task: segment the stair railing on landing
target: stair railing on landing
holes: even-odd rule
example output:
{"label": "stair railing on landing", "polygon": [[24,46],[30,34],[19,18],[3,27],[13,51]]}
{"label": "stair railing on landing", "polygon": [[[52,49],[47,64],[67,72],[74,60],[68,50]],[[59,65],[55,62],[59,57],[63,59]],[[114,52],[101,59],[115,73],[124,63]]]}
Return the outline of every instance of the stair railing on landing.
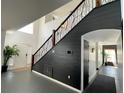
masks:
{"label": "stair railing on landing", "polygon": [[45,42],[35,53],[32,57],[32,66],[37,62],[51,50],[49,49],[51,49],[66,35],[68,35],[66,34],[73,29],[71,28],[75,28],[73,27],[78,24],[86,15],[96,7],[98,7],[102,5],[106,4],[110,2],[114,1],[116,0],[82,0],[81,2],[71,13],[62,23],[54,32],[53,30],[53,33]]}

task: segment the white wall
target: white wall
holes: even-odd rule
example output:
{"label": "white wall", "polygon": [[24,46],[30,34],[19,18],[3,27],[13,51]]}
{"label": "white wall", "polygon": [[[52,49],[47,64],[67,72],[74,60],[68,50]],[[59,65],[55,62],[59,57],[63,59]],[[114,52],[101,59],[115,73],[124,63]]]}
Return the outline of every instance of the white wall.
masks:
{"label": "white wall", "polygon": [[[121,90],[123,89],[123,54],[122,50],[123,52],[122,45],[122,38],[121,33],[117,41],[117,52],[118,66],[118,77],[117,77],[120,82],[119,82],[118,86],[120,89]],[[124,93],[122,92],[124,91],[120,91],[120,93]]]}
{"label": "white wall", "polygon": [[[9,63],[14,65],[13,68],[14,69],[23,67],[27,67],[26,66],[31,64],[31,58],[33,53],[34,55],[34,51],[35,53],[37,49],[38,32],[37,27],[38,27],[38,23],[36,21],[34,24],[34,29],[33,27],[34,32],[33,34],[29,34],[17,31],[14,32],[10,34],[8,32],[6,35],[5,42],[5,46],[8,45],[12,46],[12,45],[16,44],[17,46],[20,50],[19,56],[15,57],[12,57],[14,58],[10,60]],[[26,55],[27,53],[27,57]]]}
{"label": "white wall", "polygon": [[[23,44],[18,44],[18,49],[20,49],[20,51],[19,56],[15,56],[13,59],[14,63],[13,64],[13,68],[11,69],[16,69],[26,67],[28,67],[28,64],[32,64],[31,63],[31,54],[29,54],[30,52],[29,51],[31,48],[30,47]],[[29,61],[28,59],[30,56],[30,60]],[[27,53],[27,57],[26,55]],[[28,62],[30,61],[30,63]]]}
{"label": "white wall", "polygon": [[122,65],[123,61],[122,50],[122,40],[121,33],[117,41],[117,56],[119,65]]}
{"label": "white wall", "polygon": [[[94,42],[89,41],[89,82],[95,77],[96,73],[96,43]],[[94,48],[94,51],[92,51],[92,48]]]}
{"label": "white wall", "polygon": [[45,17],[42,17],[39,21],[39,30],[38,43],[38,49],[50,36],[51,34],[52,36],[52,31],[54,27],[53,23],[51,22],[53,24],[47,23],[45,23]]}
{"label": "white wall", "polygon": [[[23,67],[25,64],[24,60],[25,61],[27,58],[28,62],[29,63],[30,63],[31,55],[32,53],[33,55],[50,36],[51,34],[52,36],[53,29],[56,29],[66,17],[67,16],[63,16],[63,17],[50,21],[46,23],[45,22],[45,17],[43,17],[39,20],[35,21],[33,24],[33,32],[34,32],[33,34],[29,34],[17,31],[16,31],[11,34],[6,34],[5,45],[11,45],[11,46],[15,44],[19,46],[20,50],[20,51],[23,51],[23,53],[21,52],[20,55],[19,57],[14,57],[12,61],[15,61],[13,62],[18,61],[13,65],[15,65],[14,69],[15,68]],[[24,55],[25,55],[28,54],[28,56],[26,59]],[[21,63],[21,58],[24,61],[22,62]],[[11,61],[10,64],[12,63]]]}
{"label": "white wall", "polygon": [[[16,44],[19,45],[20,48],[24,53],[26,50],[29,56],[30,55],[31,57],[30,53],[32,54],[34,54],[41,46],[50,36],[51,34],[52,36],[53,30],[57,29],[62,22],[67,16],[59,17],[58,15],[58,18],[54,20],[48,21],[50,22],[45,23],[45,16],[41,18],[40,19],[35,21],[33,24],[33,32],[34,32],[33,34],[29,34],[17,31],[16,31],[11,34],[7,34],[6,36],[5,45],[12,45]],[[18,62],[21,61],[22,58],[24,58],[23,61],[24,61],[25,57],[24,56],[22,56],[26,54],[21,52],[20,55],[21,53],[20,57],[13,58],[15,62],[16,61],[17,61],[15,65],[14,63],[16,69],[17,68],[24,66],[24,65],[26,63],[22,62]],[[28,48],[29,51],[28,51],[27,50],[26,46],[30,48]],[[28,58],[27,59],[29,60],[30,59],[28,55]],[[32,51],[30,52],[28,52],[31,50],[32,48]],[[30,63],[29,61],[27,62]],[[11,65],[11,62],[10,63]]]}
{"label": "white wall", "polygon": [[120,87],[120,93],[123,93],[122,88],[123,90],[123,55],[122,42],[122,38],[121,33],[117,41],[117,52],[118,66],[118,70],[117,77],[119,82],[118,87],[119,89]]}
{"label": "white wall", "polygon": [[67,16],[59,17],[58,15],[58,18],[54,20],[48,21],[50,22],[45,23],[45,17],[42,17],[39,21],[39,34],[38,45],[38,49],[52,34],[54,29],[55,30],[56,30]]}
{"label": "white wall", "polygon": [[98,65],[97,65],[99,69],[102,65],[102,60],[103,62],[102,57],[102,45],[98,43]]}

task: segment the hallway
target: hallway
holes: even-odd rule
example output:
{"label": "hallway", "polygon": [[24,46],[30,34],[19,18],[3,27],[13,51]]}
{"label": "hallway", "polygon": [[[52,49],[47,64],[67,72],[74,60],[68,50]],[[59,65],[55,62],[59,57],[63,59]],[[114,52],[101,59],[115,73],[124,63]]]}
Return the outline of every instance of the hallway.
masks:
{"label": "hallway", "polygon": [[[120,68],[112,66],[102,66],[100,70],[98,72],[96,77],[90,84],[83,93],[98,93],[96,92],[100,93],[98,92],[103,93],[123,93],[123,85],[122,87],[123,83],[122,85],[123,82],[121,78],[124,76],[122,75],[124,74],[120,73]],[[107,92],[108,91],[110,92]]]}
{"label": "hallway", "polygon": [[[78,92],[71,90],[70,89],[60,85],[54,82],[49,80],[34,73],[32,73],[28,71],[24,71],[22,72],[9,72],[2,74],[2,84],[1,89],[2,87],[2,93],[78,93]],[[106,75],[112,77],[114,77],[116,82],[116,88],[117,92],[115,93],[121,93],[121,90],[123,90],[118,88],[120,88],[119,85],[120,80],[118,78],[118,74],[117,76],[118,70],[118,68],[113,67],[109,66],[105,66],[104,68],[103,66],[99,72],[98,71],[99,75]],[[99,83],[101,83],[100,81]]]}
{"label": "hallway", "polygon": [[116,93],[123,93],[123,70],[122,72],[123,68],[116,67],[110,66],[104,66],[103,68],[102,66],[99,72],[99,74],[100,74],[112,77],[115,79],[116,87]]}

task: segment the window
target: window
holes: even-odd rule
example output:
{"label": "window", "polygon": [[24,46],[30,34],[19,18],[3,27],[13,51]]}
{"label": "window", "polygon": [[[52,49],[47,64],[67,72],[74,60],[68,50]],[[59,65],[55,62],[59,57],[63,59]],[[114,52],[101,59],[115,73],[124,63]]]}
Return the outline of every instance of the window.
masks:
{"label": "window", "polygon": [[18,31],[30,34],[33,34],[33,23],[32,23],[28,25],[18,30]]}

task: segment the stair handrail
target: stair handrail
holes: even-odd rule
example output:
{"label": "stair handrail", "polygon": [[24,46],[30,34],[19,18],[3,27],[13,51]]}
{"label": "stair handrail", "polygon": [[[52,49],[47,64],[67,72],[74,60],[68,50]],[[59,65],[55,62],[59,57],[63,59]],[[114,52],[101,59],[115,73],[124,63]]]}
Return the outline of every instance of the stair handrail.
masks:
{"label": "stair handrail", "polygon": [[40,48],[38,48],[38,50],[33,54],[35,55],[45,44],[52,36],[51,34],[50,37],[42,44]]}
{"label": "stair handrail", "polygon": [[[64,21],[65,23],[67,19],[72,15],[75,10],[76,12],[76,9],[86,0],[82,0],[78,5],[69,15],[60,25],[57,29],[53,31],[54,35],[55,36],[55,32],[57,32],[57,31],[62,25],[63,23],[64,25]],[[35,58],[35,56],[38,52],[47,42],[53,35],[53,33],[42,45],[32,56],[32,60],[33,58],[32,63],[33,64],[37,63],[33,61],[35,61],[35,60],[34,56]],[[55,38],[54,39],[52,42],[53,46],[56,44],[53,42],[54,40],[55,42]],[[40,58],[37,60],[38,61]],[[55,44],[53,44],[53,43],[54,43]]]}
{"label": "stair handrail", "polygon": [[55,31],[56,33],[57,31],[66,21],[78,8],[85,0],[82,0],[78,5],[69,15],[68,17],[67,15],[67,17],[60,25]]}
{"label": "stair handrail", "polygon": [[[63,36],[63,37],[62,36],[58,42],[56,39],[57,35],[56,37],[57,32],[59,32],[59,29],[64,25],[62,24],[66,24],[65,23],[74,13],[74,11],[75,13],[77,9],[83,4],[88,3],[88,1],[92,1],[92,3],[93,5],[93,1],[94,1],[95,1],[95,3],[97,4],[94,6],[92,5],[92,9],[90,11],[94,9],[96,7],[98,7],[107,3],[110,2],[115,1],[113,0],[96,0],[96,1],[95,0],[86,0],[82,0],[78,5],[69,15],[60,25],[57,29],[53,31],[53,33],[43,44],[34,54],[32,58],[33,60],[32,61],[32,65],[39,61],[40,59],[48,53],[49,50],[50,52],[50,48],[51,49],[64,37],[69,31],[64,35]],[[39,55],[40,55],[39,58],[36,58],[38,60],[35,60],[35,56],[36,56],[39,51],[44,47],[46,43],[48,43],[49,40],[50,42],[49,46],[50,45],[51,45],[47,51],[46,49],[46,53],[44,53],[41,57],[40,52]],[[88,12],[84,17],[79,20],[81,21],[89,12],[88,10]],[[99,2],[96,3],[96,2],[97,1],[101,1]],[[72,29],[75,25],[71,28]],[[44,49],[43,51],[45,51]]]}

